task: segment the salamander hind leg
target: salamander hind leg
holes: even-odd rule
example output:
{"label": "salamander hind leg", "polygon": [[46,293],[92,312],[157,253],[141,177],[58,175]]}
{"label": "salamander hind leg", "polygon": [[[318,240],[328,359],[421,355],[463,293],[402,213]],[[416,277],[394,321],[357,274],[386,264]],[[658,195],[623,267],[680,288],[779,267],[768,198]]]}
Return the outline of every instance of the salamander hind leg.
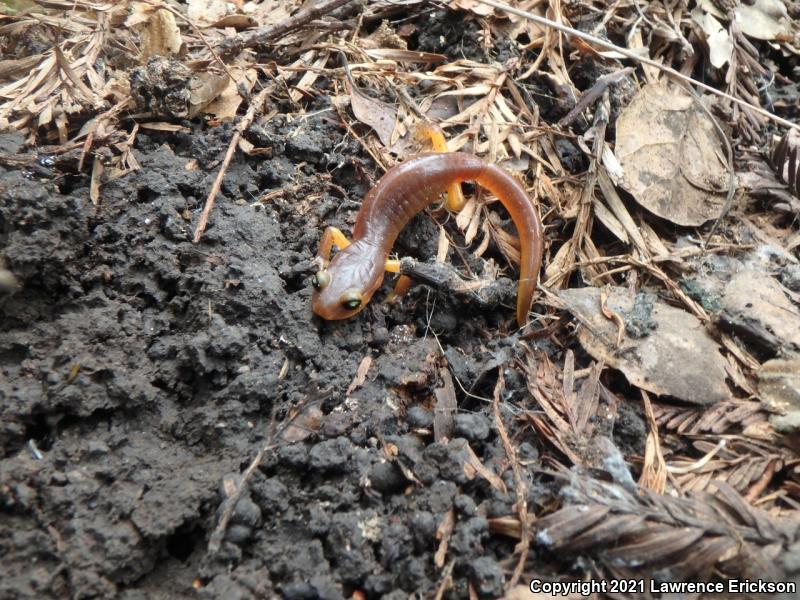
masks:
{"label": "salamander hind leg", "polygon": [[[428,122],[424,122],[418,126],[415,132],[417,139],[427,140],[431,143],[432,149],[436,152],[449,152],[443,131],[438,125]],[[466,202],[461,189],[460,183],[451,183],[447,189],[447,205],[449,210],[453,212],[460,212]]]}

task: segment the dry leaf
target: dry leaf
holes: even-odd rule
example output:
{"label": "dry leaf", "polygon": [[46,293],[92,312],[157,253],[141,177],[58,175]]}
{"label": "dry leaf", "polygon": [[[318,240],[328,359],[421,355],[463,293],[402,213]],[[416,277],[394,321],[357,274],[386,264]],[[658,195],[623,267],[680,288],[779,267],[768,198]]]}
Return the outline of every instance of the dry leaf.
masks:
{"label": "dry leaf", "polygon": [[436,534],[436,538],[440,543],[434,556],[434,563],[440,568],[444,566],[448,546],[455,524],[455,510],[451,507],[442,519],[437,528]]}
{"label": "dry leaf", "polygon": [[153,11],[151,6],[142,3],[137,3],[134,7],[135,12],[127,22],[129,26],[141,21],[145,15],[146,19],[139,27],[141,40],[139,61],[143,63],[153,56],[164,56],[177,55],[180,51],[183,44],[181,34],[173,14],[167,10],[161,9]]}
{"label": "dry leaf", "polygon": [[759,346],[772,352],[800,350],[800,311],[793,303],[777,280],[756,270],[743,270],[734,276],[725,288],[722,297],[723,309],[719,317],[720,322]]}
{"label": "dry leaf", "polygon": [[90,198],[94,206],[98,206],[100,201],[100,188],[103,181],[104,167],[102,160],[99,155],[95,155],[93,164],[93,168],[90,183]]}
{"label": "dry leaf", "polygon": [[425,52],[391,48],[365,49],[365,53],[372,58],[378,60],[390,60],[398,62],[408,62],[439,63],[444,62],[448,59],[445,55]]}
{"label": "dry leaf", "polygon": [[257,27],[258,23],[252,18],[245,15],[233,14],[225,17],[213,23],[213,27],[221,29],[230,27],[238,31]]}
{"label": "dry leaf", "polygon": [[295,443],[305,439],[320,429],[324,419],[324,415],[318,406],[313,405],[307,407],[294,417],[281,435],[281,439],[287,443]]}
{"label": "dry leaf", "polygon": [[703,11],[700,7],[696,7],[691,14],[692,18],[702,29],[706,36],[706,42],[709,48],[709,59],[712,65],[717,68],[721,68],[730,60],[733,50],[733,43],[726,29],[722,27],[721,23],[711,14]]}
{"label": "dry leaf", "polygon": [[[243,99],[239,93],[238,88],[237,81],[229,79],[225,88],[219,96],[204,108],[203,112],[209,114],[214,114],[219,121],[232,121],[236,117],[237,111]],[[238,80],[243,82],[246,89],[251,92],[257,78],[257,71],[254,69],[249,69],[243,73],[241,69],[235,67],[231,69],[234,75]]]}
{"label": "dry leaf", "polygon": [[188,18],[196,25],[200,27],[207,27],[219,21],[228,14],[228,6],[226,0],[189,0],[186,9]]}
{"label": "dry leaf", "polygon": [[492,14],[494,8],[477,0],[451,0],[450,6],[455,9],[459,9],[471,12],[482,17]]}
{"label": "dry leaf", "polygon": [[668,395],[691,403],[704,405],[716,403],[729,398],[731,393],[726,383],[726,362],[716,342],[709,336],[701,322],[691,314],[656,300],[649,305],[649,314],[636,306],[634,299],[622,288],[610,288],[606,305],[622,317],[628,333],[617,350],[616,343],[618,332],[617,324],[603,315],[601,303],[601,292],[598,288],[566,289],[557,294],[582,325],[578,335],[580,343],[593,358],[621,371],[632,384],[657,395]]}
{"label": "dry leaf", "polygon": [[263,28],[279,23],[287,19],[293,11],[303,3],[301,0],[265,0],[261,3],[249,2],[243,7],[243,12],[257,21],[258,25]]}
{"label": "dry leaf", "polygon": [[195,72],[180,62],[159,56],[149,58],[145,67],[140,67],[131,71],[131,93],[140,110],[148,110],[158,115],[165,115],[176,118],[192,118],[198,114],[225,89],[228,81],[228,74],[207,68],[201,72]]}
{"label": "dry leaf", "polygon": [[721,159],[719,138],[712,120],[689,93],[679,87],[663,82],[645,85],[618,118],[615,153],[624,170],[622,186],[633,195],[637,202],[658,216],[684,226],[698,226],[720,215],[726,197],[728,171]]}
{"label": "dry leaf", "polygon": [[354,85],[349,85],[350,91],[350,101],[353,113],[358,120],[371,127],[376,132],[384,147],[390,148],[392,136],[397,116],[397,109],[389,104],[371,97],[363,93]]}
{"label": "dry leaf", "polygon": [[743,33],[748,36],[763,40],[790,40],[792,36],[792,24],[787,12],[786,6],[779,0],[756,0],[751,6],[743,2],[736,5],[736,18]]}
{"label": "dry leaf", "polygon": [[434,437],[437,442],[452,438],[454,426],[454,418],[457,411],[457,401],[454,387],[451,375],[447,367],[439,368],[439,374],[442,379],[443,386],[435,389],[436,402],[434,416]]}
{"label": "dry leaf", "polygon": [[474,452],[468,443],[464,442],[466,456],[466,460],[463,466],[466,476],[471,480],[477,474],[484,478],[491,486],[502,493],[506,493],[507,489],[502,479],[496,474],[482,463],[479,458]]}

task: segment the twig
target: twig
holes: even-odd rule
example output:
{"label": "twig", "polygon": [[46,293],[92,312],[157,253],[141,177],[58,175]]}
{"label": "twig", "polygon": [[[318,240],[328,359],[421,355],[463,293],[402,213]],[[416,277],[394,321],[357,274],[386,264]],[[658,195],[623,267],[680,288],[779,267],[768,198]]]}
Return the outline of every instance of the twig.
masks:
{"label": "twig", "polygon": [[512,589],[517,583],[522,574],[528,556],[530,544],[530,530],[528,518],[526,489],[516,452],[508,436],[500,411],[500,404],[499,400],[505,385],[502,366],[498,371],[498,378],[493,395],[493,406],[496,425],[504,446],[505,451],[510,461],[515,480],[516,500],[517,511],[520,522],[520,541],[515,550],[520,552],[519,559],[512,575],[506,586],[506,590]]}
{"label": "twig", "polygon": [[611,85],[618,82],[635,70],[631,67],[627,67],[604,76],[600,77],[597,81],[588,91],[584,92],[574,107],[568,114],[558,121],[558,125],[563,127],[569,124],[576,118],[592,103],[603,95],[606,89]]}
{"label": "twig", "polygon": [[225,507],[216,528],[210,537],[208,545],[208,551],[213,554],[219,551],[220,547],[225,535],[229,521],[243,492],[247,487],[249,480],[256,468],[260,465],[263,458],[266,453],[275,449],[279,444],[271,442],[260,449],[256,456],[243,474],[241,479],[235,490],[225,501]]}
{"label": "twig", "polygon": [[229,145],[224,159],[207,199],[202,213],[194,234],[193,243],[198,244],[208,223],[209,217],[214,205],[215,199],[220,189],[225,173],[243,133],[249,126],[253,120],[257,111],[263,104],[267,95],[273,91],[274,85],[268,85],[260,91],[258,95],[252,101],[246,113],[238,125]]}
{"label": "twig", "polygon": [[788,128],[800,131],[800,125],[784,119],[748,102],[716,89],[679,72],[674,69],[647,57],[641,56],[626,48],[618,46],[602,39],[524,10],[518,9],[494,0],[478,0],[479,2],[500,10],[528,19],[540,25],[554,29],[570,36],[575,37],[609,50],[615,51],[630,59],[652,66],[682,81],[696,86],[708,92],[726,99],[755,112],[767,118]]}
{"label": "twig", "polygon": [[443,572],[433,600],[442,600],[447,589],[452,586],[452,580],[451,578],[453,569],[455,564],[455,560],[451,560]]}
{"label": "twig", "polygon": [[301,11],[279,23],[269,27],[233,37],[224,40],[220,47],[220,54],[224,57],[234,56],[246,48],[265,46],[276,41],[280,37],[351,2],[353,0],[328,0],[321,4]]}
{"label": "twig", "polygon": [[[242,475],[234,491],[225,499],[224,508],[218,523],[209,540],[208,549],[210,553],[218,552],[224,539],[228,524],[243,493],[247,488],[250,479],[267,453],[272,451],[287,441],[287,432],[290,426],[294,426],[296,421],[310,405],[310,401],[306,398],[296,407],[295,412],[286,419],[276,424],[274,417],[270,425],[266,443],[258,452]],[[322,397],[326,397],[328,391],[320,393]]]}

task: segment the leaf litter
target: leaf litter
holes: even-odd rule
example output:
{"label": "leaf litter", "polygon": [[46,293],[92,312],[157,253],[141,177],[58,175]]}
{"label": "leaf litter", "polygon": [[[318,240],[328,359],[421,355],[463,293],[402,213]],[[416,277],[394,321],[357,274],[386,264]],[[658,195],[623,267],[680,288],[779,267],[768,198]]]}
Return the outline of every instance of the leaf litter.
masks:
{"label": "leaf litter", "polygon": [[[596,576],[663,579],[788,578],[796,576],[800,480],[797,363],[800,347],[798,89],[797,7],[775,0],[735,4],[699,2],[693,11],[654,3],[516,3],[511,9],[494,1],[258,2],[7,2],[0,3],[0,130],[15,132],[0,138],[0,303],[4,368],[4,505],[16,513],[6,532],[35,529],[34,522],[70,523],[41,531],[55,549],[47,594],[112,595],[153,585],[155,547],[188,547],[189,586],[206,596],[307,597],[304,579],[322,597],[370,597],[417,592],[443,597],[512,597],[532,574],[581,578],[587,560]],[[415,130],[429,120],[443,128],[450,149],[476,153],[509,169],[524,183],[545,221],[547,256],[532,326],[518,333],[504,319],[520,250],[516,233],[491,195],[467,189],[468,204],[454,219],[434,207],[399,240],[408,274],[422,282],[402,302],[330,328],[308,319],[305,276],[320,229],[332,221],[347,230],[363,193],[386,168],[422,149]],[[30,495],[47,485],[29,461],[44,461],[58,485],[87,485],[58,454],[80,456],[67,440],[77,422],[93,435],[88,458],[128,452],[137,442],[95,426],[98,414],[114,421],[126,396],[132,411],[156,406],[167,430],[129,414],[157,453],[138,447],[147,482],[92,466],[98,479],[118,481],[110,491],[77,490],[60,504],[38,504]],[[62,313],[69,352],[32,315],[66,290],[80,312],[128,299],[98,321],[112,333],[114,320],[161,327],[156,341],[140,342],[127,323],[129,354],[104,360],[91,333]],[[12,573],[0,590],[22,596],[41,585],[21,567],[28,563],[24,540],[7,547]],[[101,559],[77,542],[94,526],[122,543],[130,558],[121,566]],[[49,197],[64,204],[58,218],[25,213]],[[286,541],[308,525],[295,566],[288,566]],[[182,449],[164,457],[157,437],[170,447],[201,448],[207,469]],[[44,405],[28,383],[33,374],[50,384]],[[331,482],[363,500],[356,517]],[[106,494],[99,516],[83,512],[93,493]],[[143,518],[178,500],[165,520]],[[267,301],[249,292],[269,280]],[[285,538],[263,530],[268,514]],[[336,565],[367,564],[364,572],[350,573]],[[158,479],[182,472],[168,489]],[[85,267],[76,248],[92,249]],[[421,573],[410,582],[399,570]],[[216,267],[230,270],[216,283]]]}

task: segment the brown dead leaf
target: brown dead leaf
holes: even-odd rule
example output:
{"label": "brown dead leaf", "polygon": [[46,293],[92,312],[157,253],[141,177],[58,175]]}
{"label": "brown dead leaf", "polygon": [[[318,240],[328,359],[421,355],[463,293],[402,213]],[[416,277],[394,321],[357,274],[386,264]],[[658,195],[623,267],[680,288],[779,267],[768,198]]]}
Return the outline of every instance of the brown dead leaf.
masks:
{"label": "brown dead leaf", "polygon": [[229,79],[226,73],[206,67],[202,70],[194,70],[178,61],[168,59],[162,56],[155,56],[150,58],[145,66],[134,69],[131,73],[131,93],[140,110],[148,110],[156,114],[177,118],[192,118],[198,114],[216,98],[225,88]]}
{"label": "brown dead leaf", "polygon": [[228,28],[232,28],[239,31],[251,28],[257,27],[258,23],[252,18],[246,15],[234,14],[222,18],[214,23],[213,27],[221,29]]}
{"label": "brown dead leaf", "polygon": [[728,173],[726,166],[721,157],[720,144],[713,121],[691,96],[680,87],[664,82],[657,82],[643,87],[621,114],[617,122],[616,154],[624,170],[622,186],[633,195],[637,202],[658,216],[683,226],[699,226],[711,219],[719,217],[725,201]]}
{"label": "brown dead leaf", "polygon": [[457,411],[457,400],[451,374],[446,366],[439,369],[439,374],[443,383],[443,387],[437,387],[434,391],[436,399],[434,418],[434,439],[438,442],[452,438],[454,426],[454,418]]}
{"label": "brown dead leaf", "polygon": [[376,48],[374,49],[366,49],[365,53],[372,58],[376,60],[390,60],[398,62],[441,63],[447,60],[446,55],[393,48]]}
{"label": "brown dead leaf", "polygon": [[699,6],[693,10],[691,14],[693,21],[699,25],[706,37],[706,42],[709,49],[709,59],[712,65],[717,68],[723,67],[731,58],[734,46],[726,28],[710,13],[705,11]]}
{"label": "brown dead leaf", "polygon": [[479,16],[484,17],[490,15],[494,10],[494,8],[477,0],[451,0],[450,5],[453,8],[469,11]]}
{"label": "brown dead leaf", "polygon": [[319,407],[315,405],[312,405],[307,407],[298,414],[293,417],[291,422],[281,434],[281,439],[287,443],[295,443],[304,440],[314,433],[319,430],[324,419],[324,415]]}
{"label": "brown dead leaf", "polygon": [[[203,113],[212,114],[220,121],[232,121],[236,117],[237,111],[243,99],[239,93],[238,88],[237,81],[229,79],[225,88],[219,95],[219,96],[204,108]],[[242,82],[247,90],[251,91],[257,78],[257,71],[254,69],[248,69],[245,73],[239,68],[234,67],[231,70],[235,78]]]}
{"label": "brown dead leaf", "polygon": [[369,126],[375,131],[385,148],[390,148],[392,141],[392,136],[397,118],[397,108],[365,94],[351,80],[348,84],[350,95],[351,107],[356,118],[363,123]]}
{"label": "brown dead leaf", "polygon": [[265,0],[259,3],[249,2],[243,7],[243,12],[254,19],[258,24],[258,26],[264,28],[281,22],[287,19],[293,11],[297,9],[303,2],[300,0]]}
{"label": "brown dead leaf", "polygon": [[451,507],[444,516],[437,528],[436,534],[436,538],[440,543],[434,556],[434,563],[440,568],[444,566],[449,541],[453,531],[455,523],[455,510]]}
{"label": "brown dead leaf", "polygon": [[101,157],[99,155],[95,155],[93,165],[90,183],[90,198],[94,206],[98,206],[100,202],[100,188],[103,181],[104,167]]}
{"label": "brown dead leaf", "polygon": [[561,290],[558,295],[583,326],[579,330],[578,337],[581,344],[594,358],[622,371],[631,383],[645,390],[660,395],[669,395],[688,402],[705,405],[717,403],[730,397],[731,393],[726,383],[725,359],[716,343],[707,333],[701,321],[689,313],[655,300],[649,315],[638,315],[634,309],[634,300],[624,288],[609,288],[608,306],[623,317],[627,330],[632,321],[643,321],[637,329],[646,333],[641,337],[627,336],[617,350],[616,345],[618,330],[617,324],[602,314],[600,289],[595,288]]}

